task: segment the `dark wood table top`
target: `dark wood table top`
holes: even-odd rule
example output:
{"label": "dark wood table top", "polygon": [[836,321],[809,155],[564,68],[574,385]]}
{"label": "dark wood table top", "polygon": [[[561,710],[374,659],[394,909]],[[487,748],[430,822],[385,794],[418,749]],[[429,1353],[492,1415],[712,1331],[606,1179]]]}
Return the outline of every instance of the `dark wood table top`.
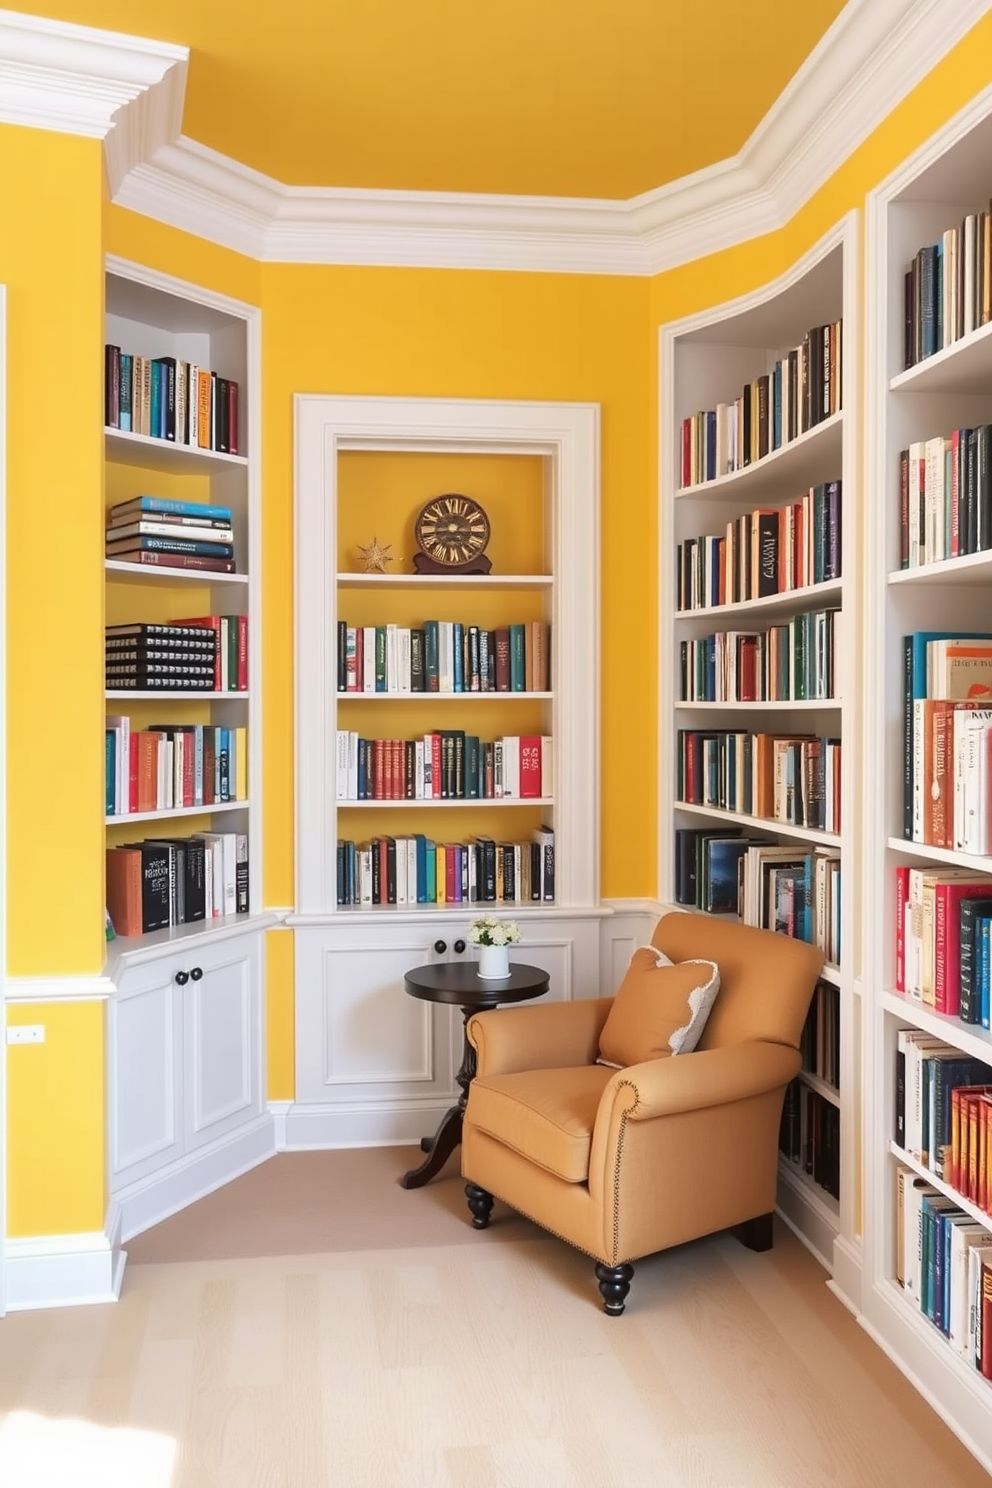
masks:
{"label": "dark wood table top", "polygon": [[457,962],[443,962],[415,967],[405,974],[405,988],[410,995],[425,1000],[479,1010],[490,1008],[503,1003],[519,1002],[542,995],[549,987],[549,974],[541,968],[511,961],[509,977],[496,979],[483,979],[478,976],[476,960]]}

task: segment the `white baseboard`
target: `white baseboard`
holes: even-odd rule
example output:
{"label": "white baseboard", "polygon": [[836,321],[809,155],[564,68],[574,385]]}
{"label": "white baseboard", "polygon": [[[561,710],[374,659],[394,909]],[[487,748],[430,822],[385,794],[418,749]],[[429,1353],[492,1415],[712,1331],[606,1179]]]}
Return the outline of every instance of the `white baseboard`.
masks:
{"label": "white baseboard", "polygon": [[285,1150],[304,1150],[396,1145],[418,1145],[422,1137],[433,1135],[442,1117],[452,1104],[451,1097],[432,1103],[403,1108],[391,1106],[376,1107],[372,1104],[352,1108],[322,1103],[290,1105],[285,1115]]}
{"label": "white baseboard", "polygon": [[837,1229],[836,1221],[822,1210],[814,1195],[805,1193],[798,1183],[794,1184],[780,1174],[776,1210],[777,1214],[806,1246],[831,1277],[833,1273],[833,1260]]}
{"label": "white baseboard", "polygon": [[286,1151],[287,1147],[287,1139],[286,1126],[287,1116],[293,1104],[291,1101],[274,1101],[270,1100],[267,1105],[274,1124],[274,1139],[276,1152]]}
{"label": "white baseboard", "polygon": [[7,1311],[13,1311],[114,1302],[119,1296],[126,1256],[122,1248],[121,1209],[112,1201],[104,1231],[7,1239],[5,1243],[5,1282]]}
{"label": "white baseboard", "polygon": [[276,1150],[274,1120],[268,1110],[250,1124],[228,1137],[190,1154],[161,1173],[152,1175],[120,1190],[114,1196],[122,1215],[121,1233],[124,1241],[167,1218],[274,1155]]}
{"label": "white baseboard", "polygon": [[834,1242],[832,1278],[827,1284],[831,1291],[856,1318],[860,1317],[863,1257],[860,1245],[839,1235]]}

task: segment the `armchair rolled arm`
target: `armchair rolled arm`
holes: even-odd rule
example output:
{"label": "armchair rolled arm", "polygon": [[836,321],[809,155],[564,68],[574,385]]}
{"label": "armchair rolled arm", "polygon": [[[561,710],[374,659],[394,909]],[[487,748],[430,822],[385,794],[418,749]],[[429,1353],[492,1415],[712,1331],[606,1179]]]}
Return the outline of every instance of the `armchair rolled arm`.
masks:
{"label": "armchair rolled arm", "polygon": [[478,1075],[506,1074],[533,1069],[570,1067],[590,1064],[597,1058],[599,1036],[612,1003],[612,998],[502,1008],[475,1014],[467,1021],[467,1036],[477,1055]]}
{"label": "armchair rolled arm", "polygon": [[602,1094],[597,1126],[606,1108],[622,1103],[630,1120],[638,1121],[726,1104],[766,1093],[788,1083],[801,1068],[801,1055],[793,1047],[765,1042],[753,1042],[640,1063],[617,1072]]}

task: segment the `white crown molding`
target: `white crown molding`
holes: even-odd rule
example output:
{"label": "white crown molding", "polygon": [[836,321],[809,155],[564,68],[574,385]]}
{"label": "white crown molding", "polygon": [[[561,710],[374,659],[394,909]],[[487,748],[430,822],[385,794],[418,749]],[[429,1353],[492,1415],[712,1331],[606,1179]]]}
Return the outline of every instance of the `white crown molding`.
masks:
{"label": "white crown molding", "polygon": [[990,8],[990,0],[850,0],[737,156],[627,201],[289,187],[179,134],[188,50],[0,11],[0,119],[105,136],[112,198],[124,207],[262,262],[497,269],[646,276],[663,271],[784,225],[908,93]]}
{"label": "white crown molding", "polygon": [[181,122],[188,55],[187,48],[0,9],[0,122],[104,139],[111,194],[117,190],[128,171],[178,134]]}
{"label": "white crown molding", "polygon": [[116,196],[118,203],[261,261],[522,270],[629,275],[654,274],[779,227],[788,221],[899,102],[990,8],[990,0],[850,0],[737,156],[623,203],[595,200],[287,187],[182,136],[131,172]]}

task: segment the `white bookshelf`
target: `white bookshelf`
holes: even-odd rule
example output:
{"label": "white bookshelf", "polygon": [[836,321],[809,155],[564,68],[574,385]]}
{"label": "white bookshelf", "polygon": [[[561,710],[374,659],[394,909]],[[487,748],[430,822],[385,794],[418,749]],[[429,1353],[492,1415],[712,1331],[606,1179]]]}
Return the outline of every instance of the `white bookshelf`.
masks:
{"label": "white bookshelf", "polygon": [[[461,1049],[461,1019],[403,995],[403,972],[423,962],[473,958],[468,922],[484,909],[519,921],[523,937],[516,956],[549,971],[553,998],[599,995],[600,940],[599,859],[599,409],[588,404],[300,395],[296,401],[296,906],[290,920],[295,935],[297,1087],[287,1127],[289,1145],[420,1140],[451,1102]],[[551,686],[544,692],[358,693],[338,690],[338,624],[422,626],[428,616],[494,627],[539,618],[551,627]],[[544,822],[555,831],[555,903],[454,901],[361,905],[337,902],[337,843],[390,835],[465,843],[475,836],[524,841]],[[537,732],[553,741],[553,796],[544,799],[338,800],[336,730],[407,740],[438,728],[464,729],[485,739]],[[482,502],[494,523],[490,574],[421,575],[411,572],[415,515],[428,499],[456,489]],[[359,549],[374,531],[397,559],[387,574],[361,572]],[[471,484],[483,460],[489,486]],[[374,514],[361,491],[377,494]],[[389,483],[398,458],[403,480]]]}
{"label": "white bookshelf", "polygon": [[983,552],[900,568],[900,452],[914,442],[992,420],[992,324],[986,324],[907,369],[904,348],[904,275],[919,249],[939,241],[944,230],[961,224],[966,214],[988,210],[992,185],[992,96],[987,89],[873,192],[867,202],[866,488],[873,493],[866,519],[864,688],[866,700],[866,805],[864,862],[865,1078],[865,1276],[862,1317],[867,1328],[983,1464],[992,1472],[992,1384],[958,1355],[899,1282],[896,1271],[896,1173],[901,1166],[922,1177],[992,1233],[992,1219],[896,1144],[894,1132],[896,1035],[899,1028],[917,1028],[978,1059],[992,1064],[992,1035],[896,990],[896,867],[965,868],[992,874],[992,859],[907,840],[904,835],[904,696],[903,637],[919,630],[987,630],[992,588],[992,554]]}
{"label": "white bookshelf", "polygon": [[[839,988],[841,1076],[838,1090],[804,1072],[799,1084],[840,1112],[840,1189],[838,1198],[783,1154],[780,1164],[779,1212],[833,1273],[835,1286],[850,1306],[857,1306],[861,1261],[857,1162],[860,1046],[860,1015],[853,918],[857,804],[854,781],[859,723],[854,659],[857,628],[857,221],[852,213],[786,273],[753,293],[660,328],[659,745],[659,898],[675,905],[675,830],[738,828],[783,845],[838,848],[841,854],[841,965],[824,967],[824,979]],[[726,729],[839,737],[843,742],[840,832],[824,831],[677,799],[679,731]],[[782,508],[818,484],[842,481],[841,577],[763,597],[679,610],[676,573],[677,545],[705,534],[722,536],[729,521],[762,507]],[[681,485],[682,423],[689,416],[737,399],[744,384],[764,375],[813,328],[839,320],[843,322],[841,408],[761,458],[713,479]],[[680,695],[680,643],[721,632],[760,632],[806,611],[840,609],[843,629],[832,697],[760,702],[686,702]]]}
{"label": "white bookshelf", "polygon": [[274,1151],[274,1127],[265,1102],[264,931],[279,918],[262,910],[260,414],[260,312],[255,308],[114,257],[106,262],[105,341],[130,354],[187,360],[239,383],[239,454],[232,455],[111,428],[104,430],[106,505],[144,495],[231,507],[237,571],[231,574],[104,561],[106,623],[168,623],[184,616],[247,615],[248,691],[186,691],[105,689],[106,714],[127,714],[135,731],[161,723],[200,723],[247,730],[247,797],[204,806],[105,815],[106,844],[224,831],[248,837],[250,909],[109,942],[105,974],[112,984],[107,1021],[108,1184],[125,1239],[218,1187]]}

